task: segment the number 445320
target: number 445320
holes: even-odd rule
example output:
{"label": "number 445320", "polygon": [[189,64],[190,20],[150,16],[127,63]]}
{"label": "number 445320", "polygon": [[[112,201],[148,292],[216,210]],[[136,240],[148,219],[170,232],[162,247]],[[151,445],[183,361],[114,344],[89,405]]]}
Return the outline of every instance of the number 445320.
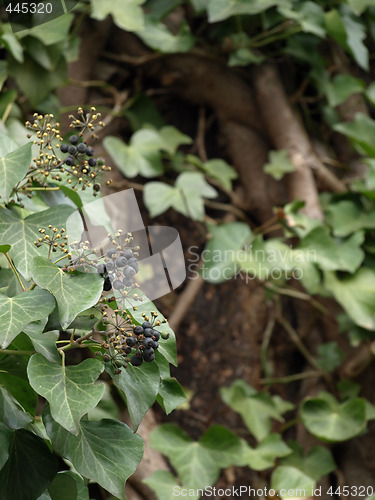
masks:
{"label": "number 445320", "polygon": [[48,14],[52,13],[53,8],[51,3],[41,3],[43,2],[35,3],[29,3],[24,2],[15,4],[9,3],[5,10],[10,14],[14,13],[33,14],[35,13],[40,14],[48,13]]}
{"label": "number 445320", "polygon": [[354,497],[358,496],[359,497],[371,497],[374,493],[374,488],[371,486],[366,487],[364,486],[356,486],[352,485],[350,486],[344,486],[333,488],[332,486],[328,489],[327,494],[332,496],[334,495],[338,497],[344,497],[349,496]]}

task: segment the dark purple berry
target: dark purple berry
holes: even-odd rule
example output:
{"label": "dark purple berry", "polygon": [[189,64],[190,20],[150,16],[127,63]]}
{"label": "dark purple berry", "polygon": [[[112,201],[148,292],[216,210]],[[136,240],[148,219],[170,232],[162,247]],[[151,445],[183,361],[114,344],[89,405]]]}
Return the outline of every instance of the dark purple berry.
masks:
{"label": "dark purple berry", "polygon": [[128,259],[132,258],[133,256],[132,252],[130,250],[126,250],[124,253],[124,256]]}
{"label": "dark purple berry", "polygon": [[97,160],[95,158],[91,158],[88,160],[88,164],[92,167],[95,167],[97,163]]}
{"label": "dark purple berry", "polygon": [[86,153],[87,147],[88,146],[84,143],[81,143],[77,145],[77,151],[82,154]]}
{"label": "dark purple berry", "polygon": [[109,248],[106,252],[107,257],[112,258],[112,256],[116,254],[116,249],[114,248]]}
{"label": "dark purple berry", "polygon": [[75,165],[75,161],[73,157],[70,156],[66,158],[65,163],[66,165],[71,166]]}
{"label": "dark purple berry", "polygon": [[124,281],[124,286],[128,288],[132,286],[133,286],[133,281],[130,279],[128,279]]}
{"label": "dark purple berry", "polygon": [[63,143],[60,148],[60,150],[62,153],[66,153],[68,152],[68,148],[69,148],[68,144]]}
{"label": "dark purple berry", "polygon": [[106,266],[102,263],[100,263],[97,267],[97,272],[100,274],[105,274],[107,271]]}
{"label": "dark purple berry", "polygon": [[152,331],[152,335],[154,340],[158,341],[160,337],[160,333],[157,331],[153,329]]}
{"label": "dark purple berry", "polygon": [[72,145],[70,147],[69,145],[68,151],[71,155],[75,155],[77,153],[77,149],[76,146]]}
{"label": "dark purple berry", "polygon": [[142,327],[145,329],[146,328],[152,328],[151,322],[150,324],[148,321],[146,321],[142,323]]}
{"label": "dark purple berry", "polygon": [[100,184],[94,184],[93,189],[95,192],[99,192],[100,190]]}
{"label": "dark purple berry", "polygon": [[136,274],[136,272],[134,268],[128,265],[124,268],[124,274],[126,278],[130,278]]}
{"label": "dark purple berry", "polygon": [[144,327],[144,336],[147,337],[152,337],[152,330],[153,332],[152,328],[150,328],[146,327],[145,329]]}
{"label": "dark purple berry", "polygon": [[110,261],[106,263],[106,267],[108,271],[113,271],[115,267],[115,266],[113,262],[114,261]]}
{"label": "dark purple berry", "polygon": [[150,362],[154,360],[155,359],[155,355],[154,350],[153,348],[148,348],[150,349],[145,349],[143,352],[143,358],[145,362]]}
{"label": "dark purple berry", "polygon": [[124,256],[120,256],[116,261],[116,263],[117,267],[121,268],[126,266],[127,264],[127,260]]}
{"label": "dark purple berry", "polygon": [[72,145],[76,145],[79,141],[79,137],[76,135],[71,135],[70,138],[70,142]]}
{"label": "dark purple berry", "polygon": [[143,334],[144,330],[142,326],[138,325],[134,327],[134,331],[133,329],[135,335],[138,335]]}
{"label": "dark purple berry", "polygon": [[117,290],[121,290],[123,287],[123,283],[119,280],[115,280],[113,283],[113,288]]}
{"label": "dark purple berry", "polygon": [[134,355],[133,355],[130,361],[130,363],[134,366],[140,366],[142,364],[143,360],[141,356],[136,354]]}
{"label": "dark purple berry", "polygon": [[86,155],[89,156],[93,156],[94,154],[94,149],[91,147],[87,147],[86,151]]}
{"label": "dark purple berry", "polygon": [[129,337],[126,339],[126,343],[129,347],[133,347],[135,346],[137,342],[135,338],[133,337]]}
{"label": "dark purple berry", "polygon": [[148,337],[146,337],[143,342],[143,344],[145,348],[145,349],[150,348],[154,348],[154,340],[152,338]]}
{"label": "dark purple berry", "polygon": [[104,281],[103,290],[106,291],[110,291],[112,287],[111,281],[109,277],[107,276]]}

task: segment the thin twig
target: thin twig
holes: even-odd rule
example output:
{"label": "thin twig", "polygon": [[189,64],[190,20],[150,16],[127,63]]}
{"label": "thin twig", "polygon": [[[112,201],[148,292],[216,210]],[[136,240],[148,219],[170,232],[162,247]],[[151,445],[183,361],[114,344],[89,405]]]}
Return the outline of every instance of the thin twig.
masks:
{"label": "thin twig", "polygon": [[317,371],[308,371],[285,376],[277,377],[267,377],[260,380],[260,382],[266,385],[275,384],[284,384],[292,382],[309,378],[319,378],[322,374],[321,370]]}
{"label": "thin twig", "polygon": [[4,254],[10,266],[18,281],[20,285],[23,292],[27,291],[26,290],[21,279],[17,270],[16,269],[7,253]]}
{"label": "thin twig", "polygon": [[267,365],[267,352],[270,342],[272,334],[275,324],[275,318],[274,313],[269,319],[266,326],[263,336],[261,347],[260,357],[262,369],[262,371],[267,375],[271,374]]}

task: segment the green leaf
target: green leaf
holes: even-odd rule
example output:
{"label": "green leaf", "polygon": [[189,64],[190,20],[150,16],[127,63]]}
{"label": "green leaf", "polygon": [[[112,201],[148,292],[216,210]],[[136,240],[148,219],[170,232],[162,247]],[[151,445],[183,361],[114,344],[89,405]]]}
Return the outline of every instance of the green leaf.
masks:
{"label": "green leaf", "polygon": [[367,212],[354,203],[348,200],[343,200],[328,206],[327,213],[327,220],[332,228],[334,234],[340,237],[344,237],[362,229],[375,229],[375,211]]}
{"label": "green leaf", "polygon": [[0,175],[2,179],[0,186],[0,197],[6,202],[8,202],[13,189],[25,176],[29,168],[32,157],[31,151],[32,143],[29,143],[10,153],[6,156],[0,157]]}
{"label": "green leaf", "polygon": [[350,7],[354,13],[358,16],[359,16],[369,7],[374,7],[375,5],[375,4],[374,0],[347,0],[347,2]]}
{"label": "green leaf", "polygon": [[334,107],[345,102],[350,96],[356,93],[360,93],[364,92],[365,86],[363,81],[354,77],[350,75],[344,74],[339,74],[334,77],[331,82],[328,83],[326,87],[327,98],[330,106]]}
{"label": "green leaf", "polygon": [[175,128],[171,126],[166,126],[158,130],[151,128],[143,128],[135,132],[131,138],[129,145],[117,138],[112,136],[106,137],[103,142],[104,146],[118,167],[126,177],[134,177],[139,174],[148,178],[160,175],[163,171],[163,167],[160,156],[160,151],[165,151],[171,155],[175,154],[178,147],[183,144],[191,144],[191,138],[181,133]]}
{"label": "green leaf", "polygon": [[33,322],[28,325],[23,329],[24,333],[28,336],[31,341],[36,352],[38,352],[51,362],[60,362],[60,357],[57,350],[56,343],[58,339],[59,335],[59,330],[44,332],[44,329],[47,323],[47,317],[39,321]]}
{"label": "green leaf", "polygon": [[0,245],[0,253],[8,253],[11,248],[11,245]]}
{"label": "green leaf", "polygon": [[0,61],[0,91],[2,91],[5,81],[7,80],[8,74],[7,62],[5,61]]}
{"label": "green leaf", "polygon": [[264,470],[274,466],[276,458],[284,457],[290,454],[292,451],[284,442],[280,434],[270,434],[260,442],[256,448],[251,448],[246,441],[242,440],[242,452],[236,462],[236,466],[247,466],[256,471]]}
{"label": "green leaf", "polygon": [[320,439],[335,442],[339,442],[347,440],[359,434],[365,429],[366,423],[366,407],[365,400],[361,398],[355,398],[341,404],[337,402],[333,396],[327,393],[329,397],[324,397],[321,392],[316,398],[310,398],[304,401],[300,409],[300,414],[304,425],[311,433]]}
{"label": "green leaf", "polygon": [[65,222],[74,210],[74,208],[66,205],[60,205],[29,216],[24,219],[19,218],[10,210],[0,207],[0,227],[1,243],[6,244],[10,244],[12,247],[9,254],[18,270],[27,280],[31,280],[31,265],[34,257],[40,255],[47,257],[48,253],[47,245],[42,245],[39,249],[34,245],[34,241],[38,238],[38,228],[47,228],[49,224],[59,228],[65,227]]}
{"label": "green leaf", "polygon": [[215,180],[222,185],[225,189],[230,190],[232,189],[232,181],[238,178],[238,175],[234,168],[227,164],[224,160],[220,159],[212,159],[202,164],[202,170],[210,177]]}
{"label": "green leaf", "polygon": [[3,422],[9,427],[13,429],[19,429],[25,427],[33,420],[32,416],[27,413],[20,405],[18,401],[7,391],[5,387],[0,386],[0,418],[1,422]]}
{"label": "green leaf", "polygon": [[35,499],[40,496],[57,473],[58,467],[57,460],[49,449],[44,440],[27,430],[24,429],[14,430],[11,440],[9,450],[9,458],[0,472],[0,498],[3,500],[25,500],[25,498]]}
{"label": "green leaf", "polygon": [[286,18],[294,20],[300,24],[303,31],[309,33],[311,33],[319,37],[324,38],[326,34],[325,27],[324,29],[325,20],[324,11],[321,6],[311,1],[306,1],[306,0],[299,5],[296,5],[283,7],[279,7],[279,12]]}
{"label": "green leaf", "polygon": [[73,274],[68,274],[44,257],[36,257],[33,261],[31,270],[34,281],[41,287],[49,290],[56,299],[58,306],[61,325],[64,329],[69,326],[79,313],[89,308],[97,303],[101,295],[103,287],[103,281],[100,275],[96,273],[84,273],[76,272]]}
{"label": "green leaf", "polygon": [[175,378],[168,378],[161,380],[157,398],[157,400],[167,415],[171,413],[175,409],[186,401],[186,396],[182,388],[178,382]]}
{"label": "green leaf", "polygon": [[295,171],[295,168],[289,158],[286,150],[280,150],[276,151],[271,151],[269,154],[269,163],[265,164],[263,168],[264,172],[270,175],[277,180],[281,180],[285,174],[290,173]]}
{"label": "green leaf", "polygon": [[337,342],[328,342],[330,343],[319,344],[317,349],[318,357],[316,361],[319,366],[324,370],[331,373],[334,369],[340,365],[345,357],[344,353],[338,346]]}
{"label": "green leaf", "polygon": [[23,49],[22,46],[15,35],[11,33],[6,33],[8,34],[4,34],[0,37],[0,41],[1,45],[5,46],[10,53],[11,53],[15,60],[22,64],[24,61]]}
{"label": "green leaf", "polygon": [[34,390],[31,387],[28,380],[26,370],[29,357],[16,355],[3,356],[0,360],[0,384],[6,388],[8,392],[12,395],[25,410],[32,415],[35,415],[38,397]]}
{"label": "green leaf", "polygon": [[46,407],[43,414],[43,420],[45,424],[46,430],[55,450],[61,455],[71,461],[74,467],[82,476],[86,477],[99,484],[119,499],[123,497],[125,481],[136,469],[143,455],[143,440],[122,422],[106,419],[99,421],[80,421],[80,433],[76,436],[68,432],[54,421]]}
{"label": "green leaf", "polygon": [[194,36],[191,33],[188,25],[184,20],[181,24],[178,34],[175,35],[170,32],[166,25],[146,15],[144,28],[140,30],[137,30],[137,35],[148,46],[157,51],[164,53],[181,53],[189,51],[193,47],[195,40]]}
{"label": "green leaf", "polygon": [[375,272],[368,268],[362,266],[353,276],[349,276],[338,278],[335,273],[329,272],[325,272],[325,286],[333,295],[337,301],[344,309],[350,318],[358,325],[367,330],[375,330],[375,304],[373,299],[375,292]]}
{"label": "green leaf", "polygon": [[35,289],[10,298],[4,295],[0,295],[0,316],[2,323],[2,327],[0,333],[0,342],[3,349],[7,347],[16,336],[30,323],[47,316],[55,308],[55,302],[52,296],[46,290]]}
{"label": "green leaf", "polygon": [[209,0],[208,7],[208,12],[209,22],[212,23],[224,20],[234,15],[244,15],[248,14],[251,15],[258,14],[273,6],[287,6],[291,3],[287,0],[253,0],[250,2],[247,0],[233,0],[229,2],[226,0]]}
{"label": "green leaf", "polygon": [[270,394],[265,392],[258,392],[247,384],[242,380],[237,380],[228,388],[221,388],[220,393],[223,400],[230,407],[241,415],[246,425],[250,431],[256,438],[259,441],[263,440],[269,434],[271,427],[271,419],[275,419],[279,421],[283,421],[281,414],[278,410]]}
{"label": "green leaf", "polygon": [[78,434],[80,429],[79,422],[82,416],[97,405],[103,395],[105,387],[104,384],[94,384],[97,379],[102,372],[104,367],[100,361],[92,359],[86,359],[78,365],[72,366],[59,365],[48,361],[39,353],[32,356],[29,362],[27,370],[30,384],[35,391],[46,399],[50,404],[51,413],[54,420],[71,433]]}
{"label": "green leaf", "polygon": [[240,222],[232,222],[218,225],[208,225],[208,230],[211,236],[202,255],[203,263],[200,272],[205,280],[212,283],[220,283],[231,278],[235,273],[238,267],[236,264],[236,257],[251,235],[251,232],[247,224]]}
{"label": "green leaf", "polygon": [[347,38],[346,43],[355,60],[360,67],[366,71],[368,71],[369,67],[369,55],[368,50],[365,43],[364,44],[367,34],[366,27],[362,21],[362,20],[350,14],[342,16],[342,21],[345,27]]}
{"label": "green leaf", "polygon": [[289,467],[293,467],[299,470],[316,481],[319,481],[324,476],[334,471],[337,467],[335,463],[330,450],[322,446],[314,446],[304,457],[302,445],[295,441],[291,441],[288,443],[293,452],[293,453],[281,459],[281,464]]}
{"label": "green leaf", "polygon": [[347,271],[352,273],[357,270],[364,258],[364,253],[360,246],[364,240],[364,236],[363,232],[356,232],[349,238],[338,243],[334,239],[330,237],[328,229],[322,226],[318,226],[308,233],[301,241],[297,248],[301,251],[314,255],[314,260],[320,268],[327,271],[340,270]]}
{"label": "green leaf", "polygon": [[66,41],[69,35],[70,27],[74,18],[74,15],[70,13],[65,13],[65,14],[57,17],[43,24],[39,24],[29,29],[24,30],[17,33],[18,37],[32,36],[38,39],[46,46],[52,45]]}
{"label": "green leaf", "polygon": [[[171,472],[166,470],[157,470],[150,476],[142,481],[155,491],[157,496],[158,500],[175,500],[176,496],[175,492],[179,492],[181,488],[178,484],[175,478]],[[193,489],[191,495],[189,491],[189,498],[199,498],[198,494],[193,494]]]}
{"label": "green leaf", "polygon": [[375,146],[373,140],[375,132],[375,121],[362,113],[356,113],[353,121],[350,122],[340,123],[334,126],[334,129],[339,132],[350,138],[358,148],[359,151],[372,157],[375,157]]}
{"label": "green leaf", "polygon": [[282,498],[290,498],[290,493],[288,496],[288,491],[293,491],[297,498],[301,497],[310,496],[315,485],[315,480],[295,467],[283,466],[279,466],[274,471],[271,478],[271,488],[277,491],[284,490],[286,494],[283,495],[279,494]]}
{"label": "green leaf", "polygon": [[217,193],[215,189],[207,183],[202,173],[197,172],[184,172],[178,176],[174,187],[172,187],[160,182],[150,182],[146,184],[144,191],[144,202],[152,217],[159,215],[172,206],[177,211],[194,220],[203,220],[204,214],[204,198],[212,198],[216,197]]}
{"label": "green leaf", "polygon": [[233,52],[230,56],[228,62],[228,67],[243,66],[247,66],[250,64],[259,64],[264,61],[264,57],[255,53],[246,47],[242,47]]}
{"label": "green leaf", "polygon": [[48,491],[52,500],[80,500],[77,496],[78,493],[76,483],[73,477],[72,477],[66,472],[59,472],[49,486]]}
{"label": "green leaf", "polygon": [[142,8],[140,7],[146,0],[111,0],[111,2],[104,2],[101,0],[92,0],[91,4],[92,10],[91,17],[98,20],[104,20],[108,15],[112,15],[114,23],[120,28],[127,31],[137,31],[144,28],[144,16]]}
{"label": "green leaf", "polygon": [[143,363],[141,367],[135,367],[129,364],[126,369],[122,369],[120,374],[116,375],[110,365],[107,369],[111,376],[116,386],[125,398],[129,414],[135,431],[136,431],[142,420],[145,414],[154,403],[159,389],[160,377],[159,369],[156,363]]}
{"label": "green leaf", "polygon": [[184,431],[174,424],[164,424],[154,429],[150,436],[150,445],[168,457],[172,465],[176,470],[180,478],[183,485],[192,488],[203,488],[212,484],[217,480],[221,469],[230,465],[237,456],[241,446],[238,438],[226,428],[221,426],[213,426],[206,432],[198,442],[193,441]]}

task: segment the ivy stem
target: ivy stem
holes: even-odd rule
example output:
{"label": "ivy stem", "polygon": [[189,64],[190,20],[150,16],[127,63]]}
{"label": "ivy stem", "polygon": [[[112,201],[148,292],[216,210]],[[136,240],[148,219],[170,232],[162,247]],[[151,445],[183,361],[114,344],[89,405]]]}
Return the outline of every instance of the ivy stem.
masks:
{"label": "ivy stem", "polygon": [[75,340],[71,338],[68,344],[67,345],[60,348],[59,351],[60,352],[62,353],[71,349],[82,347],[82,345],[81,345],[83,341],[90,338],[90,337],[96,332],[92,331],[91,332]]}
{"label": "ivy stem", "polygon": [[16,269],[7,253],[4,254],[6,258],[7,259],[10,266],[18,281],[21,287],[23,292],[27,291],[26,290],[19,275],[17,270]]}
{"label": "ivy stem", "polygon": [[260,380],[263,384],[267,385],[274,384],[284,384],[305,379],[310,378],[319,378],[322,374],[320,370],[318,371],[308,371],[285,376],[277,377],[270,377],[264,378]]}
{"label": "ivy stem", "polygon": [[55,264],[56,264],[62,260],[68,257],[67,253],[66,255],[64,255],[52,263]]}
{"label": "ivy stem", "polygon": [[56,187],[26,187],[22,188],[22,191],[55,191],[60,190],[60,187],[58,186]]}
{"label": "ivy stem", "polygon": [[20,350],[1,349],[0,350],[0,354],[17,355],[31,355],[35,354],[36,351]]}

